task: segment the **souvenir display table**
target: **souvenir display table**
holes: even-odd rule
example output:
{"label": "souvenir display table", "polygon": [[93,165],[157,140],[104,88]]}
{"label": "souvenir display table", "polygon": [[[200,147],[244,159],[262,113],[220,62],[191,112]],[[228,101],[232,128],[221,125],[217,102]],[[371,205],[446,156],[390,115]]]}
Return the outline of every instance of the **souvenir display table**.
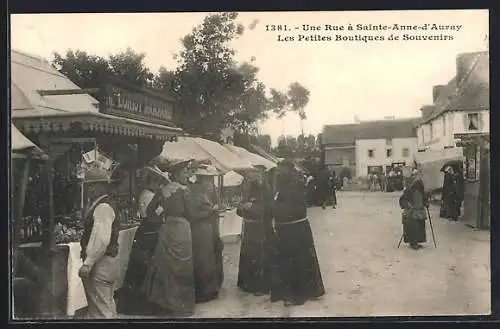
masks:
{"label": "souvenir display table", "polygon": [[[87,307],[87,302],[82,282],[78,274],[82,261],[80,257],[81,248],[79,242],[70,242],[68,243],[61,243],[56,245],[57,251],[58,266],[59,270],[55,280],[57,294],[57,298],[60,302],[57,304],[64,309],[63,312],[68,316],[73,316],[77,310]],[[120,278],[116,285],[115,290],[121,287],[127,267],[132,245],[137,228],[138,226],[121,230],[119,236],[119,252],[118,257],[120,261]],[[41,250],[41,243],[27,243],[19,246],[24,250],[33,249],[26,254],[37,255],[40,248]]]}

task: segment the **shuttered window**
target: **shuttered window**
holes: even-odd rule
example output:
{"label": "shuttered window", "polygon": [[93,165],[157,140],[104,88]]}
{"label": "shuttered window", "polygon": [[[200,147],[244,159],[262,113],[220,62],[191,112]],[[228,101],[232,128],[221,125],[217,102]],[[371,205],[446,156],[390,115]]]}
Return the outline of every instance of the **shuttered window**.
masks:
{"label": "shuttered window", "polygon": [[482,119],[479,114],[480,113],[468,113],[464,114],[464,130],[467,131],[476,131],[480,130],[481,123]]}

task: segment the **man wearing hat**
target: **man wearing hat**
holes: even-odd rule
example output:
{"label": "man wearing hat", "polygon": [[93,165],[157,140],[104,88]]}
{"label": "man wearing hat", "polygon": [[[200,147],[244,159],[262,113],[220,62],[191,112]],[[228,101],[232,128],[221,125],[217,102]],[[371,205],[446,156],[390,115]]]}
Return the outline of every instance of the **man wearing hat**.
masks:
{"label": "man wearing hat", "polygon": [[113,179],[112,174],[117,171],[106,170],[97,166],[86,171],[84,179],[86,206],[83,216],[84,231],[81,240],[81,256],[83,263],[78,273],[82,280],[88,304],[88,318],[117,318],[117,313],[114,298],[114,286],[119,277],[118,240],[120,225],[114,209],[114,203],[109,194]]}

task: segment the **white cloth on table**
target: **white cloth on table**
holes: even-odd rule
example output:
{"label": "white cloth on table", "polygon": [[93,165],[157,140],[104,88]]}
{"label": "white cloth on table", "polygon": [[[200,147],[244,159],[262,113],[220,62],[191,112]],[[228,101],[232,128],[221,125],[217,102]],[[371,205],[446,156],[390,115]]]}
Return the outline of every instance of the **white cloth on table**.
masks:
{"label": "white cloth on table", "polygon": [[[82,265],[82,261],[80,257],[81,248],[80,243],[69,243],[68,268],[68,283],[67,306],[67,315],[71,316],[75,315],[75,311],[87,306],[87,301],[85,295],[85,293],[81,279],[78,275],[78,271]],[[123,282],[129,259],[130,254],[137,227],[132,228],[120,231],[118,240],[119,246],[119,252],[117,256],[120,258],[120,278],[115,286],[115,290],[120,288]]]}

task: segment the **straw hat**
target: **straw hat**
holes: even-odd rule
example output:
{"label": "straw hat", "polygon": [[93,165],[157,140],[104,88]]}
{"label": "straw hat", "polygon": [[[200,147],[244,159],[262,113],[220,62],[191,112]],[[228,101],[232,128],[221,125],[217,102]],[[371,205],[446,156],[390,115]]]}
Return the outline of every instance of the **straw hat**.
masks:
{"label": "straw hat", "polygon": [[168,173],[164,172],[163,171],[159,169],[157,165],[151,165],[149,166],[145,166],[145,169],[149,172],[154,174],[169,181],[170,179],[168,175]]}
{"label": "straw hat", "polygon": [[218,170],[214,166],[207,164],[198,164],[198,165],[194,173],[195,175],[204,176],[218,176],[219,174]]}
{"label": "straw hat", "polygon": [[189,166],[193,160],[194,159],[190,159],[186,160],[173,160],[168,163],[167,168],[168,171],[175,171],[182,168]]}

